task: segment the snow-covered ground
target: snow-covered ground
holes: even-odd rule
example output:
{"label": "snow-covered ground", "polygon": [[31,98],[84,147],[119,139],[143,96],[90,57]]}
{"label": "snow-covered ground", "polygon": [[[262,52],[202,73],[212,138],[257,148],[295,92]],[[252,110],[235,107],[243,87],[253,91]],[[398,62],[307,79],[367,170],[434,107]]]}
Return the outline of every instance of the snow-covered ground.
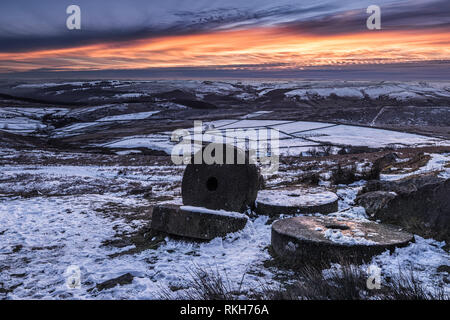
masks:
{"label": "snow-covered ground", "polygon": [[[134,154],[145,153],[145,148],[163,151],[169,155],[176,142],[171,141],[170,125],[161,130],[146,124],[162,117],[176,128],[185,119],[192,119],[205,110],[194,110],[178,103],[178,95],[217,104],[216,114],[206,119],[224,119],[204,122],[205,140],[212,141],[222,136],[235,137],[237,142],[247,138],[247,130],[278,130],[280,155],[298,156],[325,145],[333,145],[336,152],[342,145],[365,146],[374,148],[393,147],[450,146],[449,140],[396,131],[374,128],[386,114],[396,112],[396,105],[407,106],[410,101],[431,101],[422,112],[436,112],[434,120],[445,128],[445,121],[436,121],[447,115],[445,102],[450,96],[450,84],[442,82],[383,82],[295,81],[133,81],[112,80],[106,81],[30,83],[14,84],[13,93],[20,98],[33,91],[42,99],[54,96],[60,101],[77,96],[77,106],[67,107],[19,107],[21,100],[12,100],[16,106],[12,107],[6,102],[0,109],[0,130],[30,136],[47,129],[50,138],[76,140],[73,136],[94,133],[86,146],[111,148],[115,152],[106,157],[131,157],[126,164],[112,163],[103,158],[92,164],[81,161],[97,154],[56,153],[49,151],[0,149],[0,299],[21,299],[30,298],[159,299],[162,289],[176,288],[175,296],[188,289],[189,269],[198,267],[220,271],[232,283],[238,285],[244,276],[243,288],[246,297],[262,289],[261,285],[278,285],[290,272],[263,265],[271,258],[269,251],[272,221],[268,217],[251,215],[244,230],[207,242],[188,242],[167,237],[155,248],[142,248],[132,241],[123,241],[148,229],[149,218],[145,214],[150,206],[156,203],[181,203],[180,186],[183,167],[168,164],[146,163],[134,166]],[[417,279],[430,289],[441,286],[449,293],[449,286],[443,283],[444,272],[438,272],[437,267],[449,264],[449,255],[441,242],[416,236],[416,242],[391,254],[386,252],[373,258],[372,263],[380,267],[385,278],[413,270]],[[304,107],[306,113],[319,101],[331,98],[346,102],[370,101],[376,104],[362,126],[335,123],[328,117],[296,117],[297,108]],[[368,220],[365,209],[352,203],[366,181],[360,181],[353,184],[336,186],[339,211],[329,215],[341,219]],[[266,184],[271,188],[296,181],[301,173],[320,172],[320,186],[331,188],[330,173],[318,170],[333,164],[317,160],[297,169],[281,163],[281,170]],[[383,174],[380,179],[397,180],[413,174],[439,171],[441,177],[450,178],[450,153],[431,153],[431,161],[414,172]],[[131,283],[99,291],[95,285],[128,273],[134,277]],[[81,268],[81,288],[68,289],[66,269],[73,265]],[[290,104],[294,119],[329,119],[324,122],[289,120],[291,113],[279,118],[276,106],[284,107]],[[338,233],[327,235],[336,241],[352,241]],[[282,204],[274,192],[268,201]],[[221,110],[221,99],[234,108]],[[193,134],[192,123],[184,122],[187,132]],[[132,120],[145,124],[133,131]],[[118,99],[129,99],[136,104],[116,103]],[[173,111],[182,114],[179,118],[169,115]],[[265,111],[256,111],[261,102]],[[224,115],[229,111],[235,112],[236,116]],[[105,135],[101,129],[112,127]],[[432,106],[435,100],[442,104]],[[276,100],[265,99],[274,95]],[[365,163],[357,163],[359,169]]]}
{"label": "snow-covered ground", "polygon": [[302,189],[295,190],[295,189],[286,191],[281,189],[281,191],[276,189],[272,190],[263,190],[259,191],[256,201],[258,203],[266,204],[276,206],[288,206],[297,207],[316,206],[335,202],[338,198],[335,194],[324,189],[316,188],[309,188],[308,190]]}
{"label": "snow-covered ground", "polygon": [[[285,93],[286,97],[290,98],[295,97],[305,100],[315,97],[327,98],[331,95],[335,95],[339,97],[360,98],[364,98],[366,96],[372,99],[377,99],[381,97],[385,97],[395,99],[401,101],[409,99],[425,99],[431,95],[436,95],[446,97],[450,97],[449,85],[439,85],[435,83],[420,83],[412,82],[410,83],[380,83],[361,86],[357,83],[349,84],[334,84],[326,83],[325,86],[322,82],[313,88],[304,88],[292,90]],[[292,88],[292,85],[288,85],[283,88]]]}
{"label": "snow-covered ground", "polygon": [[28,108],[8,107],[0,108],[0,130],[14,133],[23,134],[31,133],[37,130],[45,128],[47,126],[42,122],[42,118],[46,115],[61,115],[67,113],[67,109],[63,108]]}
{"label": "snow-covered ground", "polygon": [[443,153],[441,154],[431,154],[431,159],[427,163],[427,164],[415,171],[409,173],[393,174],[382,174],[380,178],[383,180],[397,180],[408,177],[413,175],[434,172],[438,173],[438,176],[443,178],[450,179],[450,165],[449,167],[450,159],[450,153]]}
{"label": "snow-covered ground", "polygon": [[[365,146],[375,148],[390,146],[404,147],[409,146],[417,147],[426,146],[450,146],[450,141],[442,139],[395,131],[367,127],[315,122],[273,120],[251,120],[247,119],[241,120],[226,119],[205,123],[203,127],[202,140],[208,142],[226,142],[228,138],[235,139],[235,145],[245,139],[256,141],[262,145],[267,144],[276,145],[270,140],[271,136],[267,134],[262,138],[258,131],[277,130],[279,138],[278,145],[280,155],[297,155],[304,152],[308,152],[311,148],[323,145],[348,146]],[[169,155],[176,142],[171,142],[171,133],[166,132],[145,136],[133,136],[110,142],[102,145],[103,147],[116,148],[135,148],[140,147],[164,151]],[[193,141],[199,138],[193,134],[193,128],[188,128],[189,136],[183,136]]]}
{"label": "snow-covered ground", "polygon": [[[160,196],[180,197],[170,188],[171,184],[181,180],[182,167],[149,166],[139,167],[64,165],[53,166],[31,165],[8,165],[1,168],[0,180],[0,238],[0,288],[7,290],[0,294],[0,298],[15,299],[33,298],[38,299],[76,298],[113,299],[159,299],[163,289],[176,288],[175,296],[188,289],[189,271],[193,268],[201,268],[218,271],[237,287],[244,275],[242,290],[248,295],[262,290],[262,285],[279,286],[279,275],[288,272],[264,267],[264,261],[271,259],[269,253],[271,222],[264,216],[250,218],[244,230],[207,242],[190,242],[167,237],[157,248],[132,251],[137,247],[132,243],[122,246],[110,245],[111,241],[123,239],[123,234],[134,234],[150,223],[144,216],[134,217],[136,207],[144,210],[150,203],[144,198],[129,195],[121,188],[104,193],[84,187],[98,181],[102,184],[125,185],[138,182],[143,187],[153,187],[153,192]],[[416,237],[416,242],[391,254],[387,252],[375,257],[372,262],[382,269],[382,276],[393,276],[412,268],[417,279],[430,289],[441,286],[443,274],[436,271],[439,265],[448,265],[450,255],[442,248],[444,244],[433,240]],[[350,185],[341,185],[336,188],[339,198],[339,211],[331,215],[340,218],[367,219],[364,208],[352,206],[359,189],[364,185],[364,180]],[[134,277],[131,283],[99,291],[95,285],[128,273]],[[72,265],[81,269],[81,288],[69,289],[66,284],[67,276],[66,269]],[[52,195],[50,190],[61,190],[60,185],[65,181],[75,185],[65,193]],[[27,189],[40,190],[41,195],[22,197],[17,194]],[[14,155],[14,149],[1,149],[0,156],[5,159]],[[63,157],[67,159],[77,156],[73,154]],[[9,189],[13,194],[6,194]],[[46,152],[45,157],[52,156]]]}
{"label": "snow-covered ground", "polygon": [[[127,255],[120,255],[114,258],[108,257],[134,247],[115,248],[103,245],[104,241],[114,239],[117,232],[126,232],[138,227],[144,222],[130,226],[123,218],[115,219],[100,214],[94,210],[112,202],[133,206],[142,205],[139,200],[108,195],[98,196],[84,196],[79,197],[43,198],[35,198],[31,200],[4,200],[0,203],[2,242],[0,252],[3,257],[1,267],[8,266],[8,270],[1,272],[0,281],[10,287],[19,286],[6,298],[34,298],[38,299],[55,298],[144,299],[157,299],[161,297],[161,289],[170,286],[178,286],[182,288],[188,268],[193,266],[218,269],[227,273],[230,281],[238,283],[244,273],[261,268],[262,260],[270,258],[265,248],[270,241],[270,226],[265,224],[267,218],[262,217],[250,222],[243,231],[229,235],[224,239],[217,238],[207,243],[192,243],[168,239],[157,250],[146,250],[137,254]],[[130,272],[135,278],[131,284],[99,292],[90,291],[96,284],[122,275]],[[81,289],[67,289],[65,271],[71,264],[80,267],[82,280]],[[245,280],[248,289],[253,288],[264,278],[248,275]],[[267,276],[270,280],[270,272],[262,270]],[[20,250],[15,252],[18,245],[22,246]]]}
{"label": "snow-covered ground", "polygon": [[155,135],[141,136],[133,136],[118,140],[106,143],[101,145],[102,147],[113,148],[122,148],[126,149],[131,148],[145,148],[154,150],[158,150],[166,152],[167,154],[171,154],[174,144],[170,140],[170,136],[161,134],[153,134]]}
{"label": "snow-covered ground", "polygon": [[96,120],[100,122],[105,121],[123,121],[136,120],[145,119],[153,115],[158,113],[160,111],[152,111],[148,112],[141,112],[137,113],[125,114],[113,116],[104,117]]}
{"label": "snow-covered ground", "polygon": [[88,85],[95,85],[99,83],[101,81],[92,81],[90,82],[68,82],[48,83],[34,83],[17,85],[15,88],[49,88],[54,87],[63,86],[67,85],[76,87]]}

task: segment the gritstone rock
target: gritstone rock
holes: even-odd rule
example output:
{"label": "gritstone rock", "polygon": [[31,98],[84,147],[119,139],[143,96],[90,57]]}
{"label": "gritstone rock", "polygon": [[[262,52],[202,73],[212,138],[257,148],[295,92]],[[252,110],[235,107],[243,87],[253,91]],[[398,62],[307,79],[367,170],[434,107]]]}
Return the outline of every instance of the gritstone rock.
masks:
{"label": "gritstone rock", "polygon": [[362,191],[362,194],[357,197],[356,203],[364,207],[370,218],[384,222],[399,225],[412,232],[414,232],[426,237],[431,236],[439,240],[449,240],[450,228],[450,179],[441,178],[431,175],[407,178],[399,181],[369,181]]}

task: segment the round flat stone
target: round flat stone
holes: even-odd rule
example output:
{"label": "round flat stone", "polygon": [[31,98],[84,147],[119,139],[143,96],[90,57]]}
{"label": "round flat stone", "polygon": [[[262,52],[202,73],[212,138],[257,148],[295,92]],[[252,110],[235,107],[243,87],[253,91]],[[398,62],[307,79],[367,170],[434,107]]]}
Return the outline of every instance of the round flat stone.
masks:
{"label": "round flat stone", "polygon": [[299,187],[289,187],[291,188],[268,190],[263,190],[259,191],[256,201],[256,213],[264,215],[274,216],[281,214],[314,213],[325,214],[338,211],[338,198],[336,194],[325,189],[317,187],[313,188]]}
{"label": "round flat stone", "polygon": [[247,216],[243,214],[235,212],[229,212],[222,210],[212,210],[199,207],[172,205],[160,205],[153,208],[152,217],[151,228],[160,231],[179,236],[205,240],[210,240],[217,237],[222,237],[229,233],[238,231],[244,228],[248,220]]}
{"label": "round flat stone", "polygon": [[407,245],[414,240],[413,234],[402,231],[397,227],[364,220],[350,220],[341,218],[324,216],[300,216],[276,221],[272,226],[272,249],[280,258],[298,262],[324,261],[339,262],[342,258],[357,259],[366,259],[383,252]]}

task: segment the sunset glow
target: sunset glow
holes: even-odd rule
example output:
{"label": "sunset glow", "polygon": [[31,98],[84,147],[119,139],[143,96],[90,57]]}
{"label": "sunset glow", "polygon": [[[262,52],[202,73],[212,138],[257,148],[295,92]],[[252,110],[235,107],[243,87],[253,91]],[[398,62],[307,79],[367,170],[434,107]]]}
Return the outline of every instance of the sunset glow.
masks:
{"label": "sunset glow", "polygon": [[40,50],[12,53],[0,53],[0,72],[25,71],[43,68],[62,70],[140,69],[145,68],[178,67],[212,67],[225,66],[229,68],[298,68],[314,66],[393,63],[402,62],[444,60],[450,58],[450,30],[420,30],[398,31],[382,30],[340,35],[312,35],[279,27],[265,28],[260,27],[251,29],[216,32],[143,39],[139,40],[101,43],[92,45],[50,50]]}

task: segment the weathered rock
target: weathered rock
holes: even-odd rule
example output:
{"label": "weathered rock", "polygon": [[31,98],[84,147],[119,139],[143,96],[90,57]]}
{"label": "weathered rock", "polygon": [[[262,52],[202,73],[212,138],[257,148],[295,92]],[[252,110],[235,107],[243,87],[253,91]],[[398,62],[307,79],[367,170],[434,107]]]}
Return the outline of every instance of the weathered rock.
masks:
{"label": "weathered rock", "polygon": [[333,184],[350,184],[361,179],[361,178],[356,176],[356,168],[355,166],[345,167],[341,167],[339,164],[338,167],[332,170],[331,180]]}
{"label": "weathered rock", "polygon": [[393,192],[383,191],[372,191],[374,192],[369,192],[362,195],[358,197],[356,203],[361,206],[365,208],[366,212],[369,216],[373,216],[377,212],[383,209],[387,208],[389,202],[394,199],[397,195]]}
{"label": "weathered rock", "polygon": [[134,278],[130,273],[127,273],[123,275],[116,278],[105,281],[96,285],[97,290],[100,291],[107,289],[110,289],[118,285],[122,286],[123,285],[131,284]]}
{"label": "weathered rock", "polygon": [[154,207],[152,215],[152,221],[151,228],[160,231],[179,236],[205,240],[210,240],[217,237],[222,237],[229,233],[238,231],[244,228],[248,220],[245,215],[235,212],[219,211],[196,207],[171,205],[161,205]]}
{"label": "weathered rock", "polygon": [[257,214],[273,216],[284,214],[311,213],[320,213],[325,214],[338,211],[338,198],[336,194],[325,189],[319,188],[291,187],[291,188],[268,190],[263,190],[259,191],[256,203],[256,208],[255,210]]}
{"label": "weathered rock", "polygon": [[347,220],[340,218],[324,216],[300,216],[276,221],[272,226],[272,247],[275,254],[285,260],[296,263],[337,262],[342,258],[360,260],[365,260],[388,249],[392,250],[397,247],[405,246],[414,239],[412,234],[402,231],[395,227],[369,221]]}
{"label": "weathered rock", "polygon": [[373,191],[383,191],[394,192],[400,195],[407,195],[420,189],[428,185],[439,184],[446,180],[435,175],[429,175],[415,176],[397,181],[384,181],[372,180],[368,182],[361,192],[362,193]]}
{"label": "weathered rock", "polygon": [[[255,164],[250,164],[248,158],[244,152],[232,146],[217,144],[211,144],[208,146],[216,146],[223,150],[223,155],[222,164],[206,164],[204,160],[199,164],[192,163],[187,166],[184,172],[182,183],[182,193],[183,203],[187,205],[203,207],[216,210],[221,209],[228,211],[243,212],[249,207],[253,207],[256,199],[258,190],[261,183],[259,171]],[[233,164],[226,164],[226,154],[232,151],[234,155]],[[242,164],[238,164],[238,159],[243,159]],[[194,161],[198,153],[191,159]],[[204,152],[204,148],[199,152]]]}
{"label": "weathered rock", "polygon": [[397,154],[395,153],[388,153],[382,157],[375,160],[373,164],[373,168],[375,168],[380,172],[387,167],[392,165],[396,163],[398,158],[399,158]]}
{"label": "weathered rock", "polygon": [[447,180],[431,175],[414,177],[395,182],[378,181],[374,182],[370,181],[362,191],[366,192],[356,198],[356,203],[364,207],[371,218],[393,224],[399,225],[410,231],[426,237],[430,236],[440,240],[444,240],[448,241],[450,238],[450,179]]}
{"label": "weathered rock", "polygon": [[450,265],[441,265],[435,270],[438,272],[445,272],[450,274]]}

